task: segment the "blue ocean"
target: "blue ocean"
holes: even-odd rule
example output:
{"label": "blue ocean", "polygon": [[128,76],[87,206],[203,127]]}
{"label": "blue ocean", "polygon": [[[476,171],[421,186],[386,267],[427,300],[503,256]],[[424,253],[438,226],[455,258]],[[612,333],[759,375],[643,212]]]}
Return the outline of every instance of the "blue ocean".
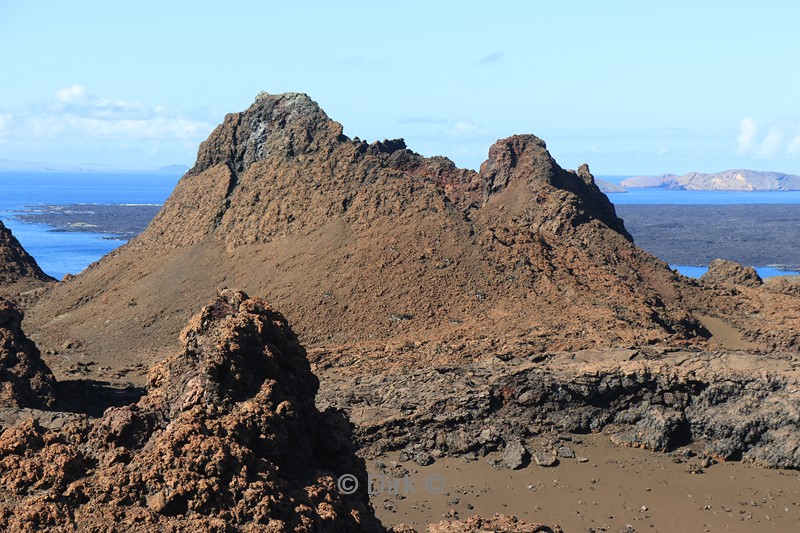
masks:
{"label": "blue ocean", "polygon": [[15,218],[17,211],[45,204],[72,204],[76,203],[113,204],[163,204],[174,188],[180,176],[165,174],[112,173],[0,172],[0,219],[13,233],[27,251],[34,257],[45,272],[59,280],[67,273],[77,274],[104,255],[125,242],[104,234],[77,232],[53,232],[50,227],[38,224],[24,223]]}
{"label": "blue ocean", "polygon": [[[692,204],[699,205],[750,204],[800,204],[800,191],[783,191],[779,192],[761,191],[746,192],[738,191],[696,191],[672,190],[657,188],[633,188],[623,193],[609,193],[608,197],[614,204]],[[600,179],[617,184],[631,176],[596,176]]]}
{"label": "blue ocean", "polygon": [[[125,242],[107,234],[79,232],[55,232],[48,226],[20,221],[15,218],[19,211],[34,208],[38,205],[61,204],[137,204],[162,205],[181,176],[176,174],[129,173],[0,172],[0,218],[47,273],[60,280],[67,273],[75,274]],[[728,192],[706,191],[672,191],[660,189],[634,189],[626,193],[610,193],[611,202],[622,204],[734,204],[738,203],[757,204],[800,204],[800,191],[788,192]],[[672,265],[685,275],[697,278],[706,271],[704,267]],[[793,273],[755,265],[762,277]],[[597,176],[602,179],[616,183],[629,176]]]}

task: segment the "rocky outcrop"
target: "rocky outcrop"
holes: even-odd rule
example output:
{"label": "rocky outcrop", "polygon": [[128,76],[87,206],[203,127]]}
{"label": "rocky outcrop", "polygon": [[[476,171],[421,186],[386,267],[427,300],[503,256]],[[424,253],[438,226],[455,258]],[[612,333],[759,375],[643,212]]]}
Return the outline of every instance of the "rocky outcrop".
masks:
{"label": "rocky outcrop", "polygon": [[715,259],[709,265],[709,270],[701,277],[701,281],[711,284],[726,284],[739,285],[751,287],[757,287],[762,285],[763,281],[756,271],[751,267],[745,267],[738,263],[721,259]]}
{"label": "rocky outcrop", "polygon": [[[680,301],[685,287],[667,265],[636,247],[586,165],[574,172],[562,169],[551,157],[543,140],[531,135],[516,135],[494,143],[479,173],[459,168],[444,157],[425,158],[407,148],[402,139],[368,142],[350,138],[305,94],[261,95],[248,110],[227,116],[200,148],[196,162],[145,232],[72,280],[56,287],[30,316],[45,349],[76,337],[89,349],[130,359],[167,347],[191,312],[199,309],[206,293],[231,284],[251,293],[266,295],[283,310],[309,346],[392,340],[527,335],[541,345],[554,349],[694,339],[704,332]],[[51,320],[68,312],[70,321]]]}
{"label": "rocky outcrop", "polygon": [[765,290],[776,293],[796,296],[800,296],[800,276],[775,276],[766,280],[764,284]]}
{"label": "rocky outcrop", "polygon": [[52,407],[56,399],[55,380],[50,370],[42,360],[39,351],[32,341],[27,338],[21,328],[23,315],[12,303],[0,298],[0,408],[43,408]]}
{"label": "rocky outcrop", "polygon": [[404,450],[408,458],[451,456],[479,457],[498,450],[504,451],[502,465],[516,469],[528,451],[539,466],[551,466],[559,460],[574,460],[576,456],[560,449],[569,443],[558,436],[603,431],[619,444],[668,451],[692,443],[717,460],[743,459],[772,467],[800,469],[800,360],[795,356],[771,356],[725,352],[687,352],[650,348],[639,350],[614,350],[536,354],[525,357],[485,356],[471,365],[427,368],[401,374],[387,372],[346,377],[341,370],[320,372],[324,383],[319,405],[343,408],[356,426],[356,436],[368,456],[391,450]]}
{"label": "rocky outcrop", "polygon": [[0,220],[0,294],[8,294],[9,287],[16,284],[35,286],[41,285],[45,282],[54,280],[43,272],[34,259],[24,249],[8,228]]}
{"label": "rocky outcrop", "polygon": [[[225,291],[191,320],[181,336],[182,350],[151,370],[147,394],[133,405],[108,409],[100,419],[68,422],[61,430],[45,430],[32,419],[0,434],[0,528],[4,531],[107,531],[110,523],[119,531],[382,531],[369,506],[364,466],[355,456],[346,419],[337,412],[319,413],[313,402],[319,383],[311,371],[305,353],[283,316],[263,302],[236,291]],[[360,480],[362,489],[348,496],[337,489],[337,476],[349,474]]]}

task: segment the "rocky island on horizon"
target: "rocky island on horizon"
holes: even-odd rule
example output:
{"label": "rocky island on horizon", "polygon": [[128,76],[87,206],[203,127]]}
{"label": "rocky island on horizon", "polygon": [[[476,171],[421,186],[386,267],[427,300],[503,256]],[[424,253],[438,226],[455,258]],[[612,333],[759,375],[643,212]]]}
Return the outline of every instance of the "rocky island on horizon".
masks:
{"label": "rocky island on horizon", "polygon": [[715,173],[705,173],[691,172],[683,175],[667,174],[656,176],[634,176],[621,181],[620,186],[624,188],[662,188],[674,190],[742,191],[795,191],[800,190],[800,176],[779,172],[761,171],[737,169],[723,171]]}
{"label": "rocky island on horizon", "polygon": [[188,165],[178,164],[172,164],[155,167],[139,167],[92,163],[79,163],[75,164],[65,163],[45,163],[30,161],[22,161],[3,158],[0,162],[0,173],[9,172],[27,173],[32,172],[56,173],[60,172],[65,173],[137,173],[152,174],[181,175],[189,169]]}

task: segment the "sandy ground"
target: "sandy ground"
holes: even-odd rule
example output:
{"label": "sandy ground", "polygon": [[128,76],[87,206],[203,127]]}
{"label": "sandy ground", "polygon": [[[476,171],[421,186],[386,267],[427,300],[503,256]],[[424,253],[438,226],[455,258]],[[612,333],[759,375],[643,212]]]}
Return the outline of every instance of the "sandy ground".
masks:
{"label": "sandy ground", "polygon": [[404,522],[424,531],[426,524],[453,517],[464,518],[474,514],[489,516],[499,513],[514,515],[527,521],[561,526],[565,532],[581,531],[744,532],[761,531],[800,532],[800,472],[766,469],[750,464],[733,462],[714,464],[702,469],[700,457],[684,457],[677,463],[672,455],[616,446],[601,434],[576,437],[573,447],[577,458],[561,460],[557,466],[545,468],[532,463],[521,470],[494,469],[487,461],[491,456],[472,462],[451,458],[440,459],[430,466],[422,467],[410,462],[398,464],[396,453],[379,459],[387,467],[380,469],[373,460],[367,464],[373,479],[372,502],[380,519],[388,525]]}
{"label": "sandy ground", "polygon": [[720,318],[697,314],[697,317],[705,328],[710,332],[712,336],[711,340],[724,348],[734,350],[756,350],[759,348],[758,344],[754,343],[742,338],[742,335],[734,328]]}

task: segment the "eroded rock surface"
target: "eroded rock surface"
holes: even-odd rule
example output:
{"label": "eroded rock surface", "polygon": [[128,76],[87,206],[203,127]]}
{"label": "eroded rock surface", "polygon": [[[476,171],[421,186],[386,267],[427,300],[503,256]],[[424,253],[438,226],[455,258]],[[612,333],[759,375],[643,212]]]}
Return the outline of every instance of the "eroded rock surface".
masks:
{"label": "eroded rock surface", "polygon": [[[4,531],[322,531],[381,531],[369,507],[364,466],[355,456],[346,419],[337,412],[320,413],[313,404],[318,385],[301,346],[284,318],[263,301],[236,291],[225,291],[191,320],[181,336],[182,350],[151,369],[147,394],[133,405],[108,409],[100,419],[71,421],[59,430],[45,430],[33,418],[0,434],[0,528]],[[361,489],[350,496],[338,491],[336,481],[340,474],[351,474],[361,481]]]}
{"label": "eroded rock surface", "polygon": [[29,408],[43,408],[50,407],[54,404],[56,397],[55,380],[50,370],[42,360],[39,351],[33,342],[25,336],[21,326],[23,314],[10,302],[0,297],[0,409]]}
{"label": "eroded rock surface", "polygon": [[800,276],[778,276],[769,278],[764,282],[764,287],[767,291],[789,295],[800,296]]}
{"label": "eroded rock surface", "polygon": [[745,267],[738,263],[721,259],[715,259],[709,265],[709,270],[701,277],[701,281],[708,283],[720,283],[756,287],[761,286],[763,281],[753,267]]}
{"label": "eroded rock surface", "polygon": [[[568,349],[702,339],[703,329],[685,303],[682,291],[694,290],[662,262],[635,246],[609,199],[599,189],[587,165],[573,172],[558,166],[540,137],[517,134],[492,144],[479,172],[457,168],[447,157],[424,157],[410,150],[402,139],[368,142],[344,136],[342,127],[305,94],[261,95],[246,111],[230,114],[201,145],[195,165],[183,178],[146,231],[73,279],[54,288],[30,316],[45,350],[76,337],[95,352],[133,358],[167,347],[190,315],[204,303],[206,293],[231,284],[254,294],[264,294],[285,312],[308,346],[350,344],[379,339],[444,339],[468,335],[500,338],[523,333],[548,349]],[[68,313],[71,320],[52,320]]]}
{"label": "eroded rock surface", "polygon": [[640,350],[613,350],[554,353],[513,358],[487,357],[465,366],[441,366],[410,372],[390,372],[346,377],[341,370],[320,372],[324,384],[319,403],[344,408],[356,426],[356,436],[368,456],[391,450],[406,450],[409,456],[423,451],[435,456],[482,456],[494,450],[506,450],[505,456],[515,458],[521,455],[520,443],[536,458],[574,456],[556,436],[601,431],[620,444],[665,451],[693,442],[704,446],[707,454],[720,460],[741,459],[772,467],[800,469],[800,359],[793,355],[777,356],[730,352],[688,352],[652,348]]}

